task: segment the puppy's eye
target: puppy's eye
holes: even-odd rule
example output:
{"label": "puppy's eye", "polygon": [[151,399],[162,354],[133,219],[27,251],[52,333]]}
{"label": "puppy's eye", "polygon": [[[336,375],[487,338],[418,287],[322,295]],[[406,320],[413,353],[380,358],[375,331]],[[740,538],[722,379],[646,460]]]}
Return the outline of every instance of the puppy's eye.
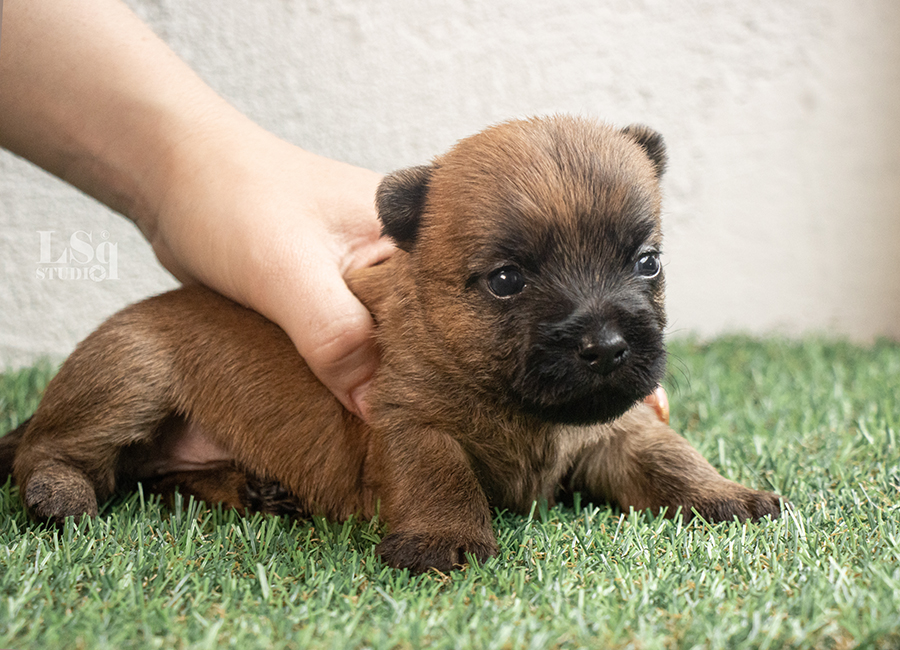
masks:
{"label": "puppy's eye", "polygon": [[490,290],[495,296],[503,298],[511,296],[522,291],[526,284],[525,279],[519,270],[514,267],[504,267],[494,271],[488,276],[487,281]]}
{"label": "puppy's eye", "polygon": [[661,266],[659,258],[659,253],[654,253],[643,254],[635,264],[634,270],[636,274],[645,278],[654,278],[661,272]]}

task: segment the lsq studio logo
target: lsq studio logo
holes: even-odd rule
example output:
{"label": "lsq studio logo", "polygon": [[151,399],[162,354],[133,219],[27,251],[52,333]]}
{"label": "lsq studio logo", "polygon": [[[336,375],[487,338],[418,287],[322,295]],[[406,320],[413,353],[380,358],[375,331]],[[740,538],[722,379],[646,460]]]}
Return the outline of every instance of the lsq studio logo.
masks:
{"label": "lsq studio logo", "polygon": [[95,238],[93,233],[80,230],[72,233],[66,246],[59,252],[55,231],[38,231],[40,238],[40,258],[36,273],[37,279],[90,280],[97,282],[112,279],[118,279],[117,254],[117,244],[109,242],[109,233],[104,230]]}

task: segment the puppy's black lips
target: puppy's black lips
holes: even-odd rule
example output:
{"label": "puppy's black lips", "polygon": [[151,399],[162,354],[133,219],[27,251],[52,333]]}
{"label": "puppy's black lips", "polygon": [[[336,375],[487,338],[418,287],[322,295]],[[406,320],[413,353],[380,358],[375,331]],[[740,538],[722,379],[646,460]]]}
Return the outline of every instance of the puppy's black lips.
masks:
{"label": "puppy's black lips", "polygon": [[627,403],[624,408],[613,410],[598,410],[595,406],[583,407],[579,404],[554,407],[540,407],[530,408],[526,406],[525,411],[548,423],[567,425],[590,425],[607,423],[616,419],[628,411],[637,401]]}
{"label": "puppy's black lips", "polygon": [[621,416],[644,396],[643,391],[622,391],[611,389],[597,391],[575,399],[551,403],[520,397],[519,402],[523,411],[546,421],[561,424],[579,424],[583,425],[609,422]]}
{"label": "puppy's black lips", "polygon": [[633,358],[631,362],[601,378],[579,365],[570,366],[553,364],[511,383],[508,393],[523,411],[549,422],[564,424],[591,424],[611,421],[622,415],[636,403],[654,390],[664,374],[665,362],[665,351],[661,349],[647,357]]}

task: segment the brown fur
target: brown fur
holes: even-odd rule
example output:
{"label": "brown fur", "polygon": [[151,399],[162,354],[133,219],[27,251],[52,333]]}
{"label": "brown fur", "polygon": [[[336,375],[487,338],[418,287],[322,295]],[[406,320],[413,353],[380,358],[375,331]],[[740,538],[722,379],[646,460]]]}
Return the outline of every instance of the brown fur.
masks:
{"label": "brown fur", "polygon": [[[141,479],[167,493],[177,484],[197,496],[243,509],[323,515],[333,519],[374,515],[377,499],[390,530],[377,549],[388,564],[420,571],[432,566],[444,571],[466,561],[467,552],[481,561],[498,551],[491,525],[491,506],[527,512],[535,499],[553,500],[563,491],[580,491],[589,499],[640,509],[696,511],[711,521],[779,514],[779,497],[727,481],[640,401],[662,377],[663,278],[640,275],[635,260],[661,246],[659,178],[666,164],[662,138],[644,126],[619,130],[586,120],[557,117],[505,123],[465,140],[432,164],[389,175],[379,190],[378,209],[386,230],[402,248],[387,263],[353,274],[348,283],[374,314],[383,360],[370,392],[371,423],[356,419],[315,379],[281,329],[261,316],[203,288],[184,288],[135,304],[112,317],[78,346],[49,386],[17,449],[14,473],[28,509],[37,517],[58,521],[67,516],[93,515],[115,488]],[[494,283],[497,268],[516,270],[526,283],[511,295],[497,295]]]}

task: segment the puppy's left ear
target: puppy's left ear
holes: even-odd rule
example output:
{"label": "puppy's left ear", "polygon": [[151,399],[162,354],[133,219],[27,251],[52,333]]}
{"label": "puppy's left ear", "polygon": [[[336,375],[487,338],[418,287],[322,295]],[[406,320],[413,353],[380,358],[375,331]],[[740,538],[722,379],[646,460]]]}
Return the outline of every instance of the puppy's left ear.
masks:
{"label": "puppy's left ear", "polygon": [[657,179],[661,177],[665,171],[668,159],[665,144],[663,138],[659,133],[644,125],[638,124],[633,124],[622,129],[622,133],[630,137],[644,149],[654,166]]}
{"label": "puppy's left ear", "polygon": [[434,170],[433,165],[424,165],[396,171],[383,178],[377,190],[376,197],[376,209],[382,224],[382,232],[393,239],[399,248],[408,252],[413,248],[418,232],[427,194],[429,181]]}

